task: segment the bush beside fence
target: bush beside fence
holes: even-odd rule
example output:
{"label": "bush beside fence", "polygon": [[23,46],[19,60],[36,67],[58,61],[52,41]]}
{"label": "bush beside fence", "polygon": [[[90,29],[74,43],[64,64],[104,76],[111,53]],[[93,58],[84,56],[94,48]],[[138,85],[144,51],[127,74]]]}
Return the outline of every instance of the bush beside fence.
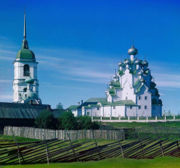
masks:
{"label": "bush beside fence", "polygon": [[86,139],[96,139],[115,140],[124,140],[125,138],[125,134],[123,129],[117,130],[58,130],[44,129],[28,127],[17,127],[8,126],[4,127],[4,135],[6,135],[13,136],[11,135],[17,136],[35,139],[45,140],[46,139],[53,139],[55,138],[63,140],[67,140],[69,139],[73,140]]}

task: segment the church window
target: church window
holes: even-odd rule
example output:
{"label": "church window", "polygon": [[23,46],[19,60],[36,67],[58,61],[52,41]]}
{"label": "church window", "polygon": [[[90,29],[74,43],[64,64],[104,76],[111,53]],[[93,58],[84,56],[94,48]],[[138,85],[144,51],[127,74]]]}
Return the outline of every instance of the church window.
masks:
{"label": "church window", "polygon": [[138,106],[139,109],[141,109],[141,106]]}
{"label": "church window", "polygon": [[24,76],[30,76],[30,70],[29,65],[25,64],[27,65],[24,65]]}
{"label": "church window", "polygon": [[113,110],[114,109],[117,107],[113,106]]}
{"label": "church window", "polygon": [[97,107],[97,110],[99,110],[99,107]]}
{"label": "church window", "polygon": [[147,109],[147,106],[145,104],[144,109]]}
{"label": "church window", "polygon": [[132,109],[132,106],[130,106],[130,109]]}
{"label": "church window", "polygon": [[24,88],[23,91],[26,92],[27,90],[27,88]]}
{"label": "church window", "polygon": [[141,96],[139,96],[139,100],[141,100]]}
{"label": "church window", "polygon": [[147,96],[145,96],[145,100],[147,100]]}

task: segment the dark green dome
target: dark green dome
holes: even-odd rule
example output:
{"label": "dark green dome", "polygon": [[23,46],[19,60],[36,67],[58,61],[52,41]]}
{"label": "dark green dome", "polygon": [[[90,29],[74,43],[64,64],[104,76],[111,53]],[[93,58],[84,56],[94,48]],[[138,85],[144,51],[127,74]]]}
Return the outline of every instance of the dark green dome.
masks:
{"label": "dark green dome", "polygon": [[28,49],[23,48],[19,50],[17,54],[16,59],[30,60],[35,60],[35,56],[33,52],[32,51]]}

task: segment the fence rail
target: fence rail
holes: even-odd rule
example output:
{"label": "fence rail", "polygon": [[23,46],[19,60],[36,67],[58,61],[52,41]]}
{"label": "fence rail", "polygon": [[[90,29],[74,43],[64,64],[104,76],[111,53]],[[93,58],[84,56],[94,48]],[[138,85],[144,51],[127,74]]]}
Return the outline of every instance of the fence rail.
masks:
{"label": "fence rail", "polygon": [[157,117],[112,117],[114,116],[110,117],[96,116],[91,116],[91,120],[93,121],[102,122],[143,122],[141,123],[146,122],[169,122],[180,121],[180,117],[178,116],[169,116],[159,117],[161,118]]}
{"label": "fence rail", "polygon": [[27,127],[17,127],[8,126],[4,127],[4,135],[8,135],[13,136],[11,135],[17,136],[35,139],[45,140],[46,139],[54,139],[67,140],[70,138],[71,140],[86,139],[100,139],[113,140],[117,140],[117,139],[121,140],[125,139],[125,134],[123,129],[117,130],[59,130],[43,129]]}

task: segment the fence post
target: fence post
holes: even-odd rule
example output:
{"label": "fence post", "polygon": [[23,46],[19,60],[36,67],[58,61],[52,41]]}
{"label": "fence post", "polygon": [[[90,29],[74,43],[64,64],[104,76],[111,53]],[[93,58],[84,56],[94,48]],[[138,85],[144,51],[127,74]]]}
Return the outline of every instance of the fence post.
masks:
{"label": "fence post", "polygon": [[121,116],[119,116],[119,120],[121,120]]}
{"label": "fence post", "polygon": [[93,132],[93,138],[95,142],[95,145],[98,151],[99,159],[100,161],[101,159],[100,150],[97,143],[96,139],[94,135],[94,130],[92,130]]}
{"label": "fence post", "polygon": [[166,116],[165,114],[164,119],[166,122]]}
{"label": "fence post", "polygon": [[73,146],[72,143],[69,132],[66,132],[68,136],[71,148],[72,148],[73,156],[74,154],[74,159],[77,161],[79,161],[78,157],[77,157]]}
{"label": "fence post", "polygon": [[164,156],[164,152],[161,140],[160,142],[161,154],[163,156]]}
{"label": "fence post", "polygon": [[157,121],[157,116],[155,116],[155,120]]}
{"label": "fence post", "polygon": [[48,147],[47,140],[45,140],[45,135],[43,133],[43,140],[45,143],[46,153],[47,163],[49,166],[49,154]]}
{"label": "fence post", "polygon": [[[13,128],[14,127],[10,127],[12,128],[12,133],[14,141],[17,146],[17,152],[19,164],[21,164],[21,159],[22,157],[22,159],[24,163],[24,159],[22,153],[20,151],[19,145],[16,140],[14,135]],[[21,158],[19,157],[21,156]]]}
{"label": "fence post", "polygon": [[124,158],[124,154],[123,149],[120,138],[122,134],[120,129],[119,132],[119,142],[118,140],[119,143],[121,152],[122,158]]}
{"label": "fence post", "polygon": [[137,121],[139,121],[139,116],[137,116]]}

